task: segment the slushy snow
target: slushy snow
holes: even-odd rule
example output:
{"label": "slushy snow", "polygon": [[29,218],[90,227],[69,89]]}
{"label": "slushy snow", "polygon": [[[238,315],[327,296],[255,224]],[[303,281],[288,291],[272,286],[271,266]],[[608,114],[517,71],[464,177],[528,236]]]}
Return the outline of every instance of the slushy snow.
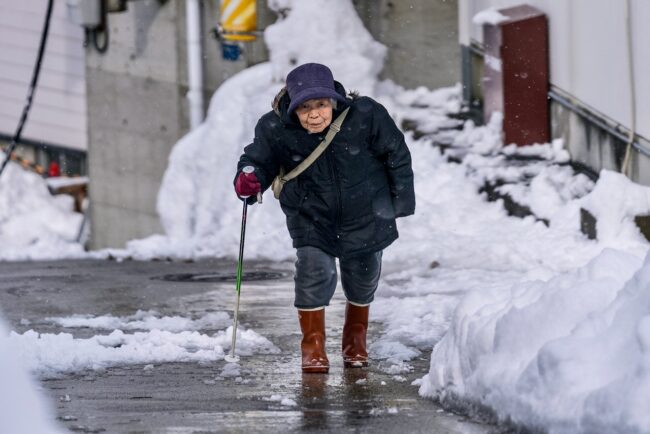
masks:
{"label": "slushy snow", "polygon": [[296,401],[288,397],[285,397],[281,395],[275,394],[268,397],[261,398],[265,401],[275,402],[279,402],[281,406],[297,406],[297,405]]}
{"label": "slushy snow", "polygon": [[75,315],[67,317],[58,317],[46,318],[46,322],[52,322],[67,328],[89,328],[111,330],[119,329],[124,330],[158,330],[176,332],[191,330],[218,329],[226,328],[232,321],[226,312],[219,312],[209,313],[197,319],[193,319],[180,316],[162,316],[156,311],[143,311],[139,310],[135,314],[124,317],[116,317],[112,315],[93,316],[89,315]]}
{"label": "slushy snow", "polygon": [[[10,162],[0,177],[0,260],[40,260],[66,258],[77,258],[85,255],[83,247],[77,240],[83,216],[73,211],[73,198],[66,195],[51,196],[46,182],[40,175],[24,170],[17,163]],[[6,155],[0,151],[0,165]]]}
{"label": "slushy snow", "polygon": [[63,433],[63,430],[54,424],[54,411],[42,395],[37,389],[37,385],[25,368],[13,354],[11,346],[7,338],[8,333],[3,321],[0,321],[0,382],[1,386],[0,391],[0,433],[24,433],[57,434]]}
{"label": "slushy snow", "polygon": [[[187,362],[191,361],[206,362],[222,360],[231,347],[232,337],[232,326],[226,327],[228,316],[224,313],[209,314],[195,320],[179,317],[155,317],[151,313],[139,312],[130,317],[119,318],[108,316],[97,317],[85,316],[76,316],[65,318],[52,318],[52,322],[71,328],[78,327],[104,329],[118,326],[125,330],[143,330],[130,333],[115,328],[108,334],[100,334],[85,338],[76,338],[72,333],[39,333],[31,329],[21,334],[10,332],[6,346],[21,359],[24,365],[42,378],[53,378],[63,373],[103,369],[110,367],[131,364],[156,364],[168,362]],[[237,354],[241,356],[278,353],[279,349],[268,340],[254,331],[237,328]],[[198,331],[217,327],[225,329],[210,335]]]}

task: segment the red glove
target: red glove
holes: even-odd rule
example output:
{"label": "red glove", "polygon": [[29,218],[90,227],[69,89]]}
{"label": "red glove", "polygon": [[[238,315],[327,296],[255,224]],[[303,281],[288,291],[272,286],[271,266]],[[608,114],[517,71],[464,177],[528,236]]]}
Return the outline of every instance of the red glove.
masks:
{"label": "red glove", "polygon": [[261,185],[256,176],[254,172],[252,173],[247,173],[241,172],[237,178],[235,184],[235,191],[239,197],[243,197],[256,196],[261,190]]}

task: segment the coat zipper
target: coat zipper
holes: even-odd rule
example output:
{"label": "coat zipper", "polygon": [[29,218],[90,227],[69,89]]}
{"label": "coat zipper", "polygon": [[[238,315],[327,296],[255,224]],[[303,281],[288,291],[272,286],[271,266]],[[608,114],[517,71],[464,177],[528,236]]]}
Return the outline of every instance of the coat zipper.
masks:
{"label": "coat zipper", "polygon": [[333,155],[333,150],[327,150],[327,156],[328,164],[332,178],[336,186],[335,196],[336,200],[336,234],[338,239],[341,222],[341,216],[342,212],[341,207],[341,194],[340,185],[338,177],[334,168]]}

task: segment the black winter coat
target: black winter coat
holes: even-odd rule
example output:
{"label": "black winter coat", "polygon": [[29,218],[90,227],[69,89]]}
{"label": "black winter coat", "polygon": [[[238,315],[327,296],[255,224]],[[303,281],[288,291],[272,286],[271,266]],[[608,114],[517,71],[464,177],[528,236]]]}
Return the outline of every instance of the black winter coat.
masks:
{"label": "black winter coat", "polygon": [[[383,250],[398,237],[395,218],[414,214],[415,200],[410,154],[402,134],[384,107],[369,97],[348,97],[345,103],[339,102],[333,116],[333,121],[348,105],[350,109],[341,129],[325,151],[312,165],[296,178],[286,183],[279,198],[294,247],[314,246],[335,257],[351,256]],[[244,166],[253,165],[263,190],[267,190],[282,165],[287,173],[312,152],[324,138],[327,131],[311,135],[301,126],[295,115],[287,113],[290,100],[287,93],[275,102],[274,110],[261,117],[256,125],[254,142],[246,147],[238,165],[238,175]],[[336,91],[345,97],[345,89],[336,81]]]}

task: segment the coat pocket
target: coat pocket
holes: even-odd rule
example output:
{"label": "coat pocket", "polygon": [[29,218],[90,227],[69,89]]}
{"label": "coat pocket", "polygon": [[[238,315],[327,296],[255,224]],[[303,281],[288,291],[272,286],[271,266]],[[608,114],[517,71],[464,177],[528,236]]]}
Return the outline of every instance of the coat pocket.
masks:
{"label": "coat pocket", "polygon": [[308,194],[304,192],[299,188],[297,180],[292,180],[285,183],[280,194],[279,199],[281,207],[286,216],[290,217],[298,214]]}
{"label": "coat pocket", "polygon": [[385,187],[377,191],[374,196],[372,202],[372,206],[374,215],[376,220],[393,221],[395,218],[395,210],[389,188]]}

